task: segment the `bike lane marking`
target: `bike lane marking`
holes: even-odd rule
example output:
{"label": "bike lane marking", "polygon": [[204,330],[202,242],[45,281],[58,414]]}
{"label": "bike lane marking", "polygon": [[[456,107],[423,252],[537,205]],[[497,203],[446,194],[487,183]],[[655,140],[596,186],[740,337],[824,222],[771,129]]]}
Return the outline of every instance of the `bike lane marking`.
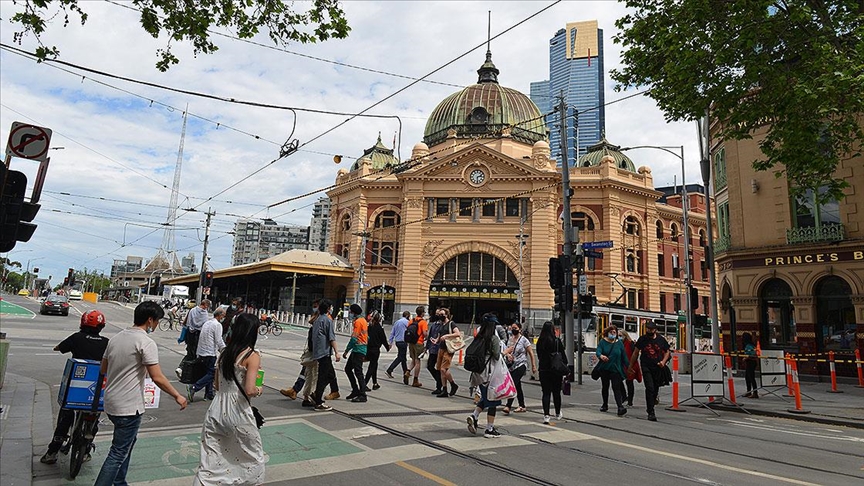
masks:
{"label": "bike lane marking", "polygon": [[12,303],[5,300],[0,300],[0,314],[10,316],[20,316],[24,317],[35,318],[36,314],[35,312],[29,310],[24,307],[17,304]]}

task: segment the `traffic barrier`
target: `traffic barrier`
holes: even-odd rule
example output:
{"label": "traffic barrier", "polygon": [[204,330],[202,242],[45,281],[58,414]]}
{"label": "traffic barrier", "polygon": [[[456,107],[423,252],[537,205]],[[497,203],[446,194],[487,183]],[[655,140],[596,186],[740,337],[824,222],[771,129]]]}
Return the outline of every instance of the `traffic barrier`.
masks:
{"label": "traffic barrier", "polygon": [[731,403],[737,405],[736,396],[734,388],[734,381],[732,371],[731,357],[727,355],[725,358],[725,362],[727,373],[727,380],[729,391],[730,399]]}
{"label": "traffic barrier", "polygon": [[791,355],[789,353],[785,353],[786,378],[787,385],[788,389],[788,393],[784,396],[790,397],[794,397],[794,389],[792,377],[791,359]]}
{"label": "traffic barrier", "polygon": [[793,359],[791,359],[792,375],[794,385],[795,405],[795,409],[789,409],[788,411],[791,413],[802,414],[806,414],[811,412],[803,409],[801,401],[801,394],[797,368],[797,362]]}
{"label": "traffic barrier", "polygon": [[679,383],[678,379],[679,369],[679,356],[675,353],[672,358],[672,404],[670,407],[666,407],[666,410],[680,412],[686,411],[679,407]]}
{"label": "traffic barrier", "polygon": [[829,363],[831,383],[831,390],[828,390],[829,393],[842,393],[844,392],[837,389],[836,370],[834,359],[834,352],[830,350],[829,355]]}
{"label": "traffic barrier", "polygon": [[859,382],[857,386],[859,388],[864,388],[864,368],[862,368],[862,361],[860,349],[856,349],[855,352],[856,363],[858,379]]}
{"label": "traffic barrier", "polygon": [[461,366],[463,365],[463,349],[459,349],[459,354],[458,365]]}

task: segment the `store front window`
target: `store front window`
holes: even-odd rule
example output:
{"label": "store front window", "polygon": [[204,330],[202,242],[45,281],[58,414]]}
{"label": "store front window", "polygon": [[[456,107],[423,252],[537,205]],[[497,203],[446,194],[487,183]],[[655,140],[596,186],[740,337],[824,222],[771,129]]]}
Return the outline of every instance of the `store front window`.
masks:
{"label": "store front window", "polygon": [[848,283],[838,276],[830,276],[824,278],[817,283],[815,289],[817,321],[816,329],[818,334],[817,341],[821,351],[849,351],[855,347],[855,336],[856,330],[855,313],[851,298],[852,291]]}
{"label": "store front window", "polygon": [[760,304],[762,315],[762,331],[760,339],[764,345],[778,347],[794,345],[797,341],[793,310],[791,301],[792,291],[789,285],[781,279],[775,278],[765,283],[760,294]]}

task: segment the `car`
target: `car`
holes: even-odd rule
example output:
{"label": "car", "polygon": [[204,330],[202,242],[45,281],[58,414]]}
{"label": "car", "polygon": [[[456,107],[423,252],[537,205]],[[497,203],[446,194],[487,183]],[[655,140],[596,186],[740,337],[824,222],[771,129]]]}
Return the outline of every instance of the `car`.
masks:
{"label": "car", "polygon": [[29,290],[25,289],[22,289],[18,291],[18,295],[20,296],[29,297],[30,295],[30,294]]}
{"label": "car", "polygon": [[40,314],[44,315],[49,314],[59,314],[65,316],[69,316],[69,300],[66,296],[54,294],[50,294],[40,306]]}
{"label": "car", "polygon": [[69,300],[82,300],[82,295],[83,295],[81,291],[76,289],[73,289],[69,290],[68,295]]}

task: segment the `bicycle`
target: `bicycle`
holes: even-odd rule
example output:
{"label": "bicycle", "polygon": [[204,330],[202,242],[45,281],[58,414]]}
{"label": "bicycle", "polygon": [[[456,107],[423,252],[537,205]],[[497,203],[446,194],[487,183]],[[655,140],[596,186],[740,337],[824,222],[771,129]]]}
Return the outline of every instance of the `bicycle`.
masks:
{"label": "bicycle", "polygon": [[[69,473],[70,479],[75,479],[79,472],[83,463],[88,457],[91,450],[95,450],[93,443],[97,428],[99,417],[100,419],[99,404],[101,393],[97,393],[94,397],[94,401],[91,410],[74,410],[75,417],[72,429],[69,437],[65,445],[59,450],[64,454],[69,454],[70,458],[69,463]],[[97,383],[104,383],[104,375],[100,374]]]}
{"label": "bicycle", "polygon": [[172,330],[179,332],[182,327],[182,323],[185,318],[186,312],[180,312],[176,317],[173,313],[169,312],[159,321],[159,329],[163,331],[167,331]]}
{"label": "bicycle", "polygon": [[271,332],[274,336],[278,336],[282,334],[283,330],[282,326],[275,322],[270,317],[260,320],[259,329],[259,334],[263,336]]}

